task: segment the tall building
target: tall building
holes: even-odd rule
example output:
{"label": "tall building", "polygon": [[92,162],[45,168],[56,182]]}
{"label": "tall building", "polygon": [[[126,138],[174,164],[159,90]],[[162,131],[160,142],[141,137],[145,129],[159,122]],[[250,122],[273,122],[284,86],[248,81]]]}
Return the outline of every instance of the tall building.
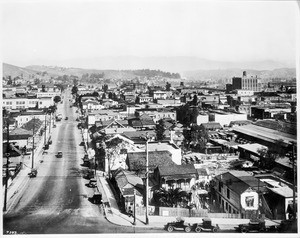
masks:
{"label": "tall building", "polygon": [[260,85],[259,78],[255,77],[247,77],[247,75],[246,71],[243,71],[243,77],[233,77],[232,80],[232,86],[233,90],[240,89],[246,90],[250,90],[255,92],[259,92],[260,90]]}

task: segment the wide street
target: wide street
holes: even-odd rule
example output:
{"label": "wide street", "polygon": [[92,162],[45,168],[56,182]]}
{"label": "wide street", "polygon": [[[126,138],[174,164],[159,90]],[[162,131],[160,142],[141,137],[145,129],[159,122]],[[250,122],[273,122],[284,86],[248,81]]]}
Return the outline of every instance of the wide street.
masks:
{"label": "wide street", "polygon": [[[106,220],[100,206],[95,205],[88,201],[88,197],[93,196],[93,188],[89,188],[85,185],[89,181],[82,178],[82,172],[85,168],[81,166],[84,149],[79,145],[82,139],[80,131],[77,127],[75,107],[70,108],[70,101],[71,95],[69,91],[63,94],[63,104],[59,104],[57,113],[63,113],[63,118],[61,122],[57,122],[57,128],[51,128],[52,132],[52,143],[47,153],[35,159],[35,163],[39,164],[37,177],[30,179],[16,196],[13,203],[3,217],[3,230],[4,234],[14,233],[21,234],[60,234],[117,233],[166,232],[160,229],[147,229],[127,227],[123,227],[112,224]],[[63,158],[56,158],[57,151],[63,151]],[[64,119],[68,116],[68,120]]]}

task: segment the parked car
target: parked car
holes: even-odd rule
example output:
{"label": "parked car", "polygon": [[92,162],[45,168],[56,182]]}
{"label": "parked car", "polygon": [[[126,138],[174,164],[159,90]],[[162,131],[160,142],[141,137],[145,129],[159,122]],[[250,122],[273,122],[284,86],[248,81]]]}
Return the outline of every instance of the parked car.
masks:
{"label": "parked car", "polygon": [[290,220],[285,220],[281,221],[281,222],[278,228],[278,232],[285,233],[297,233],[297,219],[288,219]]}
{"label": "parked car", "polygon": [[37,175],[37,169],[33,169],[35,168],[31,169],[31,172],[29,173],[28,174],[30,178],[38,176]]}
{"label": "parked car", "polygon": [[250,222],[246,224],[239,224],[238,227],[235,227],[236,230],[243,233],[254,232],[275,232],[279,229],[276,228],[278,227],[274,225],[270,226],[266,226],[265,223],[265,221],[261,219],[252,219],[254,220],[250,220]]}
{"label": "parked car", "polygon": [[95,204],[101,204],[102,202],[102,194],[99,192],[95,192],[93,196],[93,197],[90,198],[90,201]]}
{"label": "parked car", "polygon": [[192,228],[190,224],[186,223],[185,222],[182,218],[177,218],[177,221],[172,222],[168,223],[165,225],[165,229],[169,232],[171,232],[175,230],[182,230],[186,232],[190,232]]}
{"label": "parked car", "polygon": [[95,172],[91,170],[87,170],[84,174],[83,178],[84,177],[86,179],[90,179],[95,177],[94,173]]}
{"label": "parked car", "polygon": [[48,150],[49,148],[49,144],[45,144],[44,146],[44,150]]}
{"label": "parked car", "polygon": [[98,187],[97,186],[97,180],[95,178],[91,178],[93,179],[90,179],[88,186],[92,188]]}
{"label": "parked car", "polygon": [[58,151],[56,155],[57,158],[62,158],[63,154],[61,151]]}
{"label": "parked car", "polygon": [[210,218],[203,218],[202,221],[204,222],[200,223],[196,223],[192,225],[192,230],[193,230],[198,233],[201,232],[205,231],[214,232],[218,232],[220,229],[217,223],[215,227],[214,225],[213,227],[212,222]]}
{"label": "parked car", "polygon": [[65,120],[68,120],[68,117],[65,117]]}

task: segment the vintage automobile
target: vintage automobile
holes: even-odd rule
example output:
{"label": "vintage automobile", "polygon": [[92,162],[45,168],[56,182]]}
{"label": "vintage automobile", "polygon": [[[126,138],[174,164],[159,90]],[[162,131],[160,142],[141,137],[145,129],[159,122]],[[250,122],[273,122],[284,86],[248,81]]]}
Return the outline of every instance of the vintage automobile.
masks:
{"label": "vintage automobile", "polygon": [[283,233],[297,233],[297,219],[288,219],[290,220],[285,220],[281,221],[281,222],[278,227],[278,232]]}
{"label": "vintage automobile", "polygon": [[169,232],[171,232],[175,230],[182,230],[186,232],[190,232],[192,229],[191,225],[189,223],[185,223],[185,221],[181,218],[177,218],[176,221],[168,223],[165,225],[165,229]]}
{"label": "vintage automobile", "polygon": [[58,151],[56,155],[57,158],[62,158],[63,154],[62,151]]}
{"label": "vintage automobile", "polygon": [[91,170],[87,170],[87,172],[86,170],[83,176],[83,178],[88,179],[94,178],[95,177],[94,173],[95,172]]}
{"label": "vintage automobile", "polygon": [[95,178],[91,178],[93,179],[90,179],[88,186],[92,188],[98,187],[97,186],[97,180]]}
{"label": "vintage automobile", "polygon": [[95,192],[93,195],[93,197],[89,198],[90,201],[95,204],[101,204],[102,202],[102,194],[99,192]]}
{"label": "vintage automobile", "polygon": [[265,225],[265,221],[262,219],[251,219],[249,223],[245,224],[239,224],[237,228],[236,226],[235,229],[239,232],[245,233],[252,232],[277,232],[277,226],[273,225],[271,226],[267,226]]}
{"label": "vintage automobile", "polygon": [[203,218],[202,221],[204,222],[200,223],[196,223],[192,225],[192,230],[193,230],[198,233],[201,232],[205,231],[214,232],[218,232],[220,229],[217,223],[215,227],[214,225],[213,227],[212,222],[210,218]]}
{"label": "vintage automobile", "polygon": [[30,178],[38,176],[37,175],[37,169],[34,168],[30,170],[32,171],[29,173],[28,174]]}

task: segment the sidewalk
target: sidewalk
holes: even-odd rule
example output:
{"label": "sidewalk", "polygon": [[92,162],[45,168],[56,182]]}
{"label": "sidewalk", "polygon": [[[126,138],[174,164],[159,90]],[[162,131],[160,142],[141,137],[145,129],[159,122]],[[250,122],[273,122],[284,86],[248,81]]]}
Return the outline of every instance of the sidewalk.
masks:
{"label": "sidewalk", "polygon": [[[105,214],[108,221],[114,224],[122,226],[136,227],[143,228],[159,228],[164,229],[164,226],[169,222],[176,221],[176,217],[154,216],[149,216],[149,225],[145,225],[145,216],[136,216],[136,225],[133,225],[133,218],[121,213],[119,209],[113,193],[110,188],[109,184],[104,176],[103,172],[99,171],[97,173],[97,178],[98,190],[102,193],[102,197]],[[244,224],[249,222],[249,219],[240,219],[218,218],[211,218],[213,226],[214,225],[218,224],[221,230],[231,230],[239,224]],[[184,217],[185,222],[190,223],[202,223],[202,217]],[[272,221],[266,219],[266,225],[274,225],[279,224],[280,221]]]}
{"label": "sidewalk", "polygon": [[[7,191],[7,203],[6,208],[7,208],[5,213],[8,213],[13,204],[14,204],[15,200],[14,198],[16,194],[22,191],[27,183],[30,179],[28,175],[31,171],[32,161],[32,153],[28,154],[30,155],[25,155],[24,158],[22,168],[14,179],[9,181]],[[35,157],[34,163],[34,167],[38,169],[40,162],[39,158],[41,157],[43,151],[44,141],[43,139],[40,139],[34,151],[34,159]],[[51,135],[47,134],[47,141]],[[3,186],[3,191],[5,191],[5,186]]]}

